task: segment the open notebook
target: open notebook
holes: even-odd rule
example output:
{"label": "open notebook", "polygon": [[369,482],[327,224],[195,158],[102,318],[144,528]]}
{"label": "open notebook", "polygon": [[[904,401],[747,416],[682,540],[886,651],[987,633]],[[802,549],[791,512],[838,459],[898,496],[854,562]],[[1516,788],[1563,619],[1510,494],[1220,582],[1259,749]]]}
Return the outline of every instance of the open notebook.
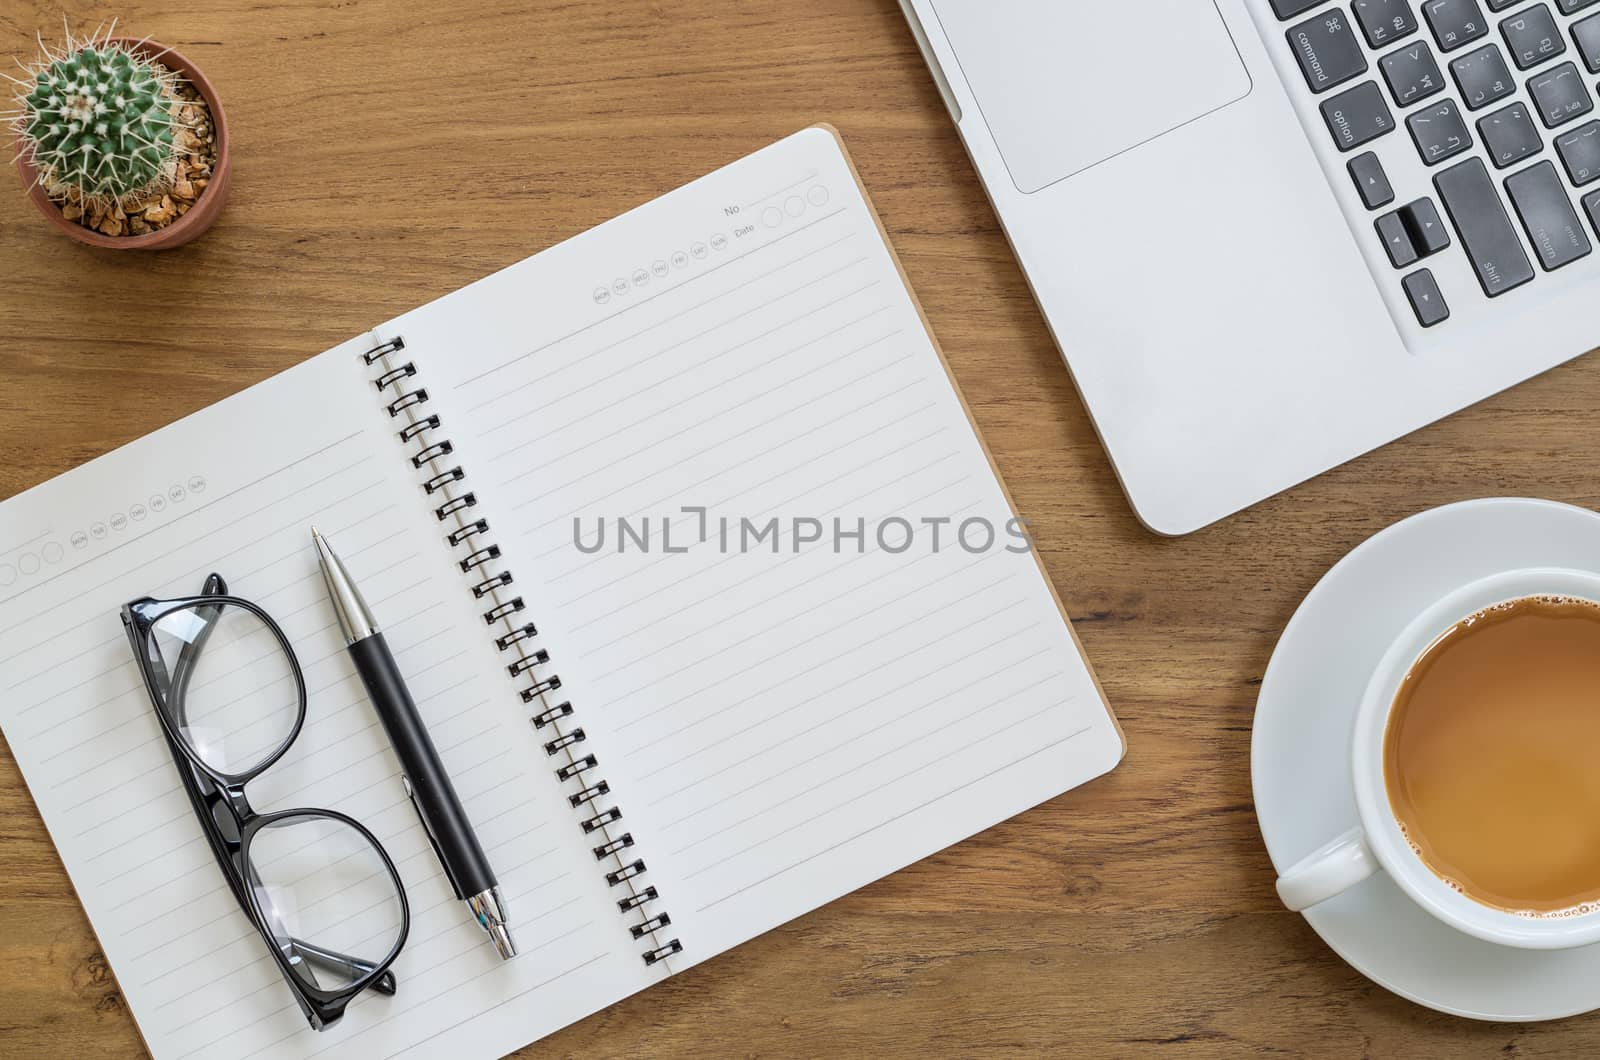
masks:
{"label": "open notebook", "polygon": [[[1124,744],[1035,555],[1009,548],[1012,510],[846,156],[830,129],[802,132],[0,505],[0,723],[155,1057],[498,1056],[1114,767]],[[180,787],[117,617],[127,599],[196,593],[213,569],[282,624],[307,672],[309,720],[290,754],[250,788],[257,809],[330,806],[364,821],[387,847],[406,883],[414,918],[393,998],[363,993],[335,1028],[312,1032],[221,878]],[[507,895],[522,956],[501,964],[451,893],[398,780],[398,767],[342,648],[307,535],[313,522],[331,537],[379,617]],[[496,640],[532,622],[539,635],[499,650]],[[581,728],[584,738],[550,755],[544,745]],[[564,782],[557,767],[596,762]]]}

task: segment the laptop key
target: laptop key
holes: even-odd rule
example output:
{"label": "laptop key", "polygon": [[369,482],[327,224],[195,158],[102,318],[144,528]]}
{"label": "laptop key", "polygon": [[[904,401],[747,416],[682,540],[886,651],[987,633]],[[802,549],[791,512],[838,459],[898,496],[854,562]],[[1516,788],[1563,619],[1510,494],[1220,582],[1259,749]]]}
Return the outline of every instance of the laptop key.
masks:
{"label": "laptop key", "polygon": [[1490,43],[1451,62],[1450,68],[1469,110],[1477,110],[1513,93],[1516,87],[1515,80],[1498,47]]}
{"label": "laptop key", "polygon": [[1370,210],[1379,208],[1393,201],[1395,194],[1383,166],[1375,153],[1369,151],[1352,159],[1347,167],[1357,190],[1365,206]]}
{"label": "laptop key", "polygon": [[1547,271],[1558,269],[1590,254],[1592,246],[1569,199],[1554,163],[1545,160],[1506,179],[1506,188],[1543,268]]}
{"label": "laptop key", "polygon": [[1582,201],[1589,218],[1592,227],[1600,234],[1600,191],[1596,191],[1587,195]]}
{"label": "laptop key", "polygon": [[1481,159],[1473,158],[1450,167],[1435,175],[1434,184],[1486,295],[1497,297],[1532,280],[1536,274],[1524,251],[1487,169]]}
{"label": "laptop key", "polygon": [[1476,0],[1423,0],[1423,13],[1440,49],[1447,52],[1463,46],[1489,33],[1488,23]]}
{"label": "laptop key", "polygon": [[1414,264],[1421,256],[1412,239],[1399,210],[1379,216],[1375,222],[1375,228],[1392,265],[1398,269]]}
{"label": "laptop key", "polygon": [[1324,0],[1270,0],[1274,12],[1280,20],[1286,20],[1317,6]]}
{"label": "laptop key", "polygon": [[1571,29],[1573,40],[1589,72],[1600,73],[1600,15],[1594,15],[1574,24]]}
{"label": "laptop key", "polygon": [[1431,50],[1425,41],[1417,40],[1383,57],[1378,61],[1396,102],[1402,108],[1443,90],[1445,86],[1443,77]]}
{"label": "laptop key", "polygon": [[1445,100],[1414,113],[1407,119],[1407,124],[1424,163],[1430,166],[1438,164],[1470,148],[1474,142],[1463,119],[1453,100]]}
{"label": "laptop key", "polygon": [[1593,110],[1595,102],[1575,64],[1567,62],[1529,80],[1528,89],[1542,120],[1547,127],[1553,129]]}
{"label": "laptop key", "polygon": [[1596,3],[1600,3],[1600,0],[1557,0],[1557,5],[1563,14],[1573,14]]}
{"label": "laptop key", "polygon": [[1428,257],[1447,249],[1452,243],[1447,229],[1431,199],[1423,198],[1410,203],[1399,211],[1409,233],[1413,244],[1421,257]]}
{"label": "laptop key", "polygon": [[1500,24],[1501,31],[1519,69],[1526,70],[1566,52],[1565,42],[1552,14],[1547,6],[1541,4],[1503,20]]}
{"label": "laptop key", "polygon": [[1477,127],[1495,167],[1502,169],[1542,151],[1544,142],[1538,129],[1523,103],[1517,102],[1479,119]]}
{"label": "laptop key", "polygon": [[1314,93],[1320,93],[1352,79],[1369,69],[1361,45],[1343,12],[1338,9],[1332,9],[1288,29],[1286,36],[1309,86]]}
{"label": "laptop key", "polygon": [[1558,153],[1573,184],[1581,187],[1600,178],[1600,121],[1592,121],[1557,138],[1556,145]]}
{"label": "laptop key", "polygon": [[1354,0],[1353,12],[1370,46],[1376,49],[1417,32],[1418,24],[1411,10],[1411,0]]}
{"label": "laptop key", "polygon": [[1402,281],[1402,288],[1422,327],[1430,328],[1448,319],[1450,313],[1434,277],[1429,269],[1422,269],[1405,276]]}
{"label": "laptop key", "polygon": [[1320,110],[1339,150],[1347,152],[1391,131],[1396,125],[1377,82],[1367,81],[1326,100],[1321,105]]}

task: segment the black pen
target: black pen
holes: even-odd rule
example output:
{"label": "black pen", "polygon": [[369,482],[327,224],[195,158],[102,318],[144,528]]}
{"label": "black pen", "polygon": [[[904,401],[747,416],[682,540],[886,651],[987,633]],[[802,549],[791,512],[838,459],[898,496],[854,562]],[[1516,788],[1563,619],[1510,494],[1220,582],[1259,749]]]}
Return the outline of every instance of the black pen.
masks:
{"label": "black pen", "polygon": [[458,899],[465,901],[474,918],[481,925],[503,959],[517,955],[504,905],[495,877],[377,623],[350,576],[325,539],[313,527],[312,534],[326,585],[352,660],[402,766],[402,780]]}

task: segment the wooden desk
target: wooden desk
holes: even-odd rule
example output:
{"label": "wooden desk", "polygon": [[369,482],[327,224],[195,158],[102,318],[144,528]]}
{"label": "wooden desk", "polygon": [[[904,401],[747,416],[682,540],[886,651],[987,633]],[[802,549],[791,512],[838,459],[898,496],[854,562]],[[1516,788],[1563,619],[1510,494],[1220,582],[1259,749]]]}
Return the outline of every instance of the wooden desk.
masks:
{"label": "wooden desk", "polygon": [[[1279,630],[1317,577],[1349,548],[1395,519],[1443,502],[1489,494],[1526,494],[1600,506],[1600,361],[1579,361],[1186,540],[1160,540],[1135,523],[893,0],[445,3],[206,0],[183,7],[133,0],[118,8],[123,29],[177,44],[212,76],[233,120],[236,184],[223,222],[198,245],[162,256],[97,256],[47,230],[15,187],[0,202],[0,495],[10,495],[229,394],[391,316],[579,231],[820,118],[840,127],[1126,729],[1131,751],[1117,772],[557,1034],[528,1055],[884,1054],[1235,1055],[1251,1051],[1419,1057],[1578,1055],[1600,1053],[1600,1023],[1591,1017],[1532,1027],[1479,1025],[1416,1008],[1358,977],[1277,901],[1251,804],[1247,756],[1255,692]],[[136,1030],[9,753],[0,756],[0,1030],[9,1056],[137,1055]],[[34,30],[60,24],[56,5],[19,0],[0,13],[0,51],[29,51]]]}

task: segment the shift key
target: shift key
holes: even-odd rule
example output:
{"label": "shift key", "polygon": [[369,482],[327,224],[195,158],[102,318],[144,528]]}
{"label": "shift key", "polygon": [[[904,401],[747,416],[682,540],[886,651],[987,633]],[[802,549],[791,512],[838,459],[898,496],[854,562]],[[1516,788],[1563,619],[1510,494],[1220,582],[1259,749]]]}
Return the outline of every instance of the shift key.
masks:
{"label": "shift key", "polygon": [[1481,159],[1475,158],[1446,169],[1436,175],[1434,183],[1484,290],[1489,297],[1498,296],[1534,279],[1535,271],[1525,252],[1485,165]]}

